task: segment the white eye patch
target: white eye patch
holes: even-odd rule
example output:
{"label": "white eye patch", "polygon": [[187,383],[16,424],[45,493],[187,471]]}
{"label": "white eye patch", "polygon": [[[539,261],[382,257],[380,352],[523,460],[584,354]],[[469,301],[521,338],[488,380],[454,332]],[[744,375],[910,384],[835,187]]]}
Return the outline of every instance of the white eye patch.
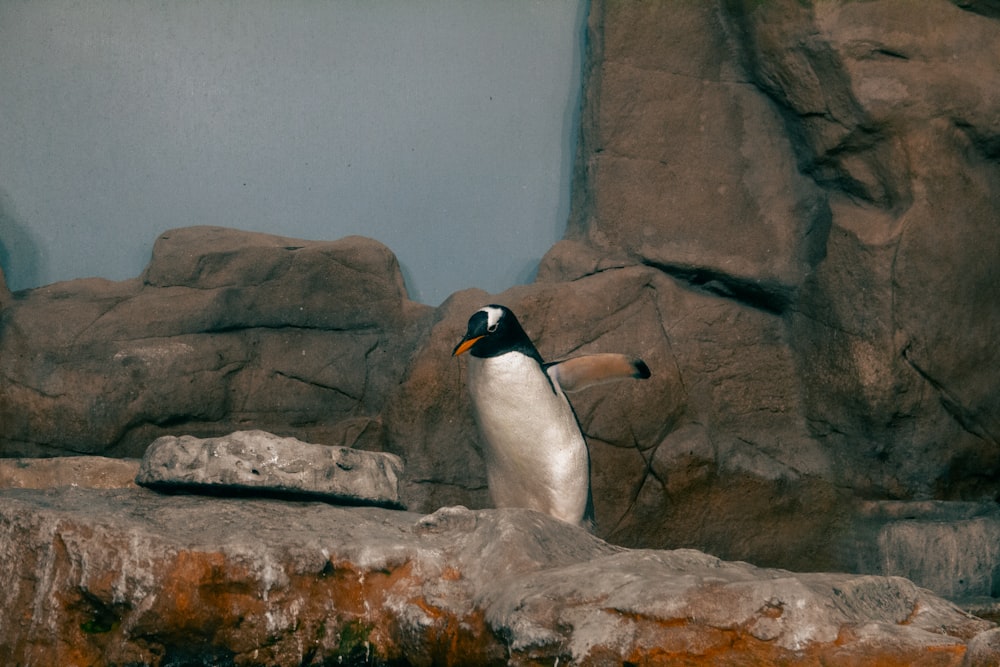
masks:
{"label": "white eye patch", "polygon": [[491,332],[496,331],[499,321],[503,314],[503,310],[494,306],[488,306],[480,309],[480,312],[485,312],[487,315],[487,330]]}

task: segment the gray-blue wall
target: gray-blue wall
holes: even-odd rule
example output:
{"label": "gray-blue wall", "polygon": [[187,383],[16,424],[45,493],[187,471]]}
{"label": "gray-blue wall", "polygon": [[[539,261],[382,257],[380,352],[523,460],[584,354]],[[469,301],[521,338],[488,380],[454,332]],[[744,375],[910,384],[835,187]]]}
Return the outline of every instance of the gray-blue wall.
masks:
{"label": "gray-blue wall", "polygon": [[456,290],[474,286],[494,292],[530,279],[541,255],[562,235],[569,210],[569,182],[576,137],[586,0],[185,0],[0,0],[0,263],[13,290],[86,276],[120,279],[136,276],[146,264],[155,237],[167,228],[200,224],[222,225],[308,239],[332,239],[359,233],[385,242],[401,259],[412,298],[435,305]]}

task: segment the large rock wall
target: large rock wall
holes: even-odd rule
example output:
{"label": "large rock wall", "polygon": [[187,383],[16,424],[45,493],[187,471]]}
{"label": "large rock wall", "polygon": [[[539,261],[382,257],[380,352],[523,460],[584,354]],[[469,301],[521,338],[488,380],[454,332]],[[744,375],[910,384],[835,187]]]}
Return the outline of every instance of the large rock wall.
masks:
{"label": "large rock wall", "polygon": [[[734,0],[720,3],[593,3],[589,23],[589,52],[582,138],[568,238],[620,263],[653,266],[686,287],[759,311],[762,325],[739,328],[751,338],[772,327],[782,330],[809,435],[833,464],[836,482],[872,496],[982,497],[995,495],[1000,432],[996,342],[1000,322],[1000,72],[1000,14],[991,3],[824,2]],[[595,266],[561,260],[548,278],[566,281],[594,271]],[[740,356],[745,367],[768,362],[768,352],[757,347]],[[665,327],[683,314],[667,312]],[[777,457],[787,461],[793,445]]]}
{"label": "large rock wall", "polygon": [[427,512],[451,503],[483,508],[488,503],[480,447],[464,390],[464,362],[449,356],[471,312],[489,301],[512,306],[547,359],[592,351],[620,351],[644,356],[654,374],[649,381],[591,388],[573,398],[592,451],[598,535],[627,546],[703,548],[720,556],[801,569],[849,568],[857,556],[841,554],[861,499],[993,499],[999,494],[1000,400],[997,336],[1000,325],[1000,19],[989,3],[821,2],[626,3],[594,1],[591,6],[582,130],[568,231],[543,260],[536,283],[495,295],[463,290],[435,309],[409,302],[390,250],[358,237],[325,244],[202,226],[163,234],[142,277],[120,283],[83,279],[8,296],[0,289],[0,455],[36,457],[77,452],[136,457],[159,434],[212,435],[257,428],[314,442],[392,451],[405,459],[404,500],[411,509]]}

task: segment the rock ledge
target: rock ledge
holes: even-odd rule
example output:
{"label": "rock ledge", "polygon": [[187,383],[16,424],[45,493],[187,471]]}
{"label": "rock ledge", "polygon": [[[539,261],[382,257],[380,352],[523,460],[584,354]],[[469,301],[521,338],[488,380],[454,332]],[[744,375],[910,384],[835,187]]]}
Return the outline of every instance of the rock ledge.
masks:
{"label": "rock ledge", "polygon": [[901,578],[831,574],[801,574],[724,561],[694,550],[629,550],[613,546],[581,530],[527,510],[471,510],[452,506],[428,516],[371,507],[340,507],[324,503],[163,495],[141,488],[111,490],[64,488],[47,490],[11,489],[0,492],[0,556],[9,566],[9,584],[0,589],[0,662],[4,664],[168,665],[179,664],[266,665],[377,664],[651,664],[962,665],[967,653],[978,661],[999,658],[989,624]]}

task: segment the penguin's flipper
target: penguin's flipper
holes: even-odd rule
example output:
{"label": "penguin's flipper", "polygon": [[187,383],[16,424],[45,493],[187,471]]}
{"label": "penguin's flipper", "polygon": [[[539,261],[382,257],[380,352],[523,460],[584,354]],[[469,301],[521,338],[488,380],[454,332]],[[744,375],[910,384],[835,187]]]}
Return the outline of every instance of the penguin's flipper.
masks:
{"label": "penguin's flipper", "polygon": [[557,382],[564,391],[571,392],[601,383],[628,378],[644,379],[650,377],[650,370],[642,360],[615,353],[601,353],[577,357],[548,364],[545,368],[550,378]]}

